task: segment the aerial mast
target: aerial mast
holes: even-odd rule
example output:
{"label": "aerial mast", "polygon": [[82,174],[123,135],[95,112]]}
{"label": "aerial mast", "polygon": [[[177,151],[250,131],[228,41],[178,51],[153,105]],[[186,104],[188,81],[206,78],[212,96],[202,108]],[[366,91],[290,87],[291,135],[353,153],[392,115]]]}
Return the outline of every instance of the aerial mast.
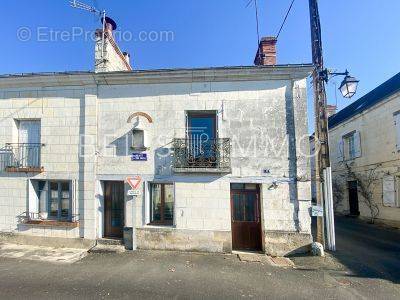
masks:
{"label": "aerial mast", "polygon": [[79,1],[73,0],[71,0],[70,3],[71,7],[84,10],[95,14],[100,16],[101,18],[103,28],[102,33],[102,44],[101,57],[103,61],[104,59],[104,53],[105,33],[106,13],[105,9],[101,11],[94,7]]}

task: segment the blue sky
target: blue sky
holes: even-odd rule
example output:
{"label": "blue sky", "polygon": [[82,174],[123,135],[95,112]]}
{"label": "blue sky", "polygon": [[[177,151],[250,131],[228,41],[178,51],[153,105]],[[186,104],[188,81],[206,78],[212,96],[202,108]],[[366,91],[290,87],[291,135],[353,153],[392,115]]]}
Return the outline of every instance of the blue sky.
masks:
{"label": "blue sky", "polygon": [[[131,52],[134,69],[144,69],[190,67],[251,65],[257,48],[257,40],[254,7],[245,8],[248,0],[139,0],[125,1],[85,0],[89,4],[105,9],[117,22],[120,30],[132,32],[132,41],[120,41],[121,49]],[[340,85],[340,78],[332,81],[328,86],[328,94],[329,102],[342,108],[366,93],[384,81],[400,71],[400,29],[399,22],[400,0],[320,0],[320,11],[323,34],[324,54],[326,67],[342,71],[347,69],[361,81],[357,96],[349,101],[344,99],[336,92],[334,83]],[[28,72],[83,70],[93,70],[93,43],[90,39],[86,40],[83,36],[78,36],[73,40],[64,41],[57,38],[53,41],[38,41],[37,34],[40,27],[41,40],[51,39],[50,30],[57,32],[66,31],[71,33],[73,27],[80,27],[84,30],[90,31],[99,27],[99,20],[89,13],[70,8],[67,0],[38,0],[34,1],[22,0],[3,0],[1,9],[3,30],[0,54],[3,59],[0,65],[0,74]],[[278,63],[309,63],[311,59],[308,7],[308,0],[296,0],[278,43]],[[276,35],[291,0],[259,0],[260,35]],[[173,31],[174,41],[138,41],[137,36],[142,31],[148,32]],[[20,27],[28,27],[32,34],[28,41],[19,41],[17,32]]]}

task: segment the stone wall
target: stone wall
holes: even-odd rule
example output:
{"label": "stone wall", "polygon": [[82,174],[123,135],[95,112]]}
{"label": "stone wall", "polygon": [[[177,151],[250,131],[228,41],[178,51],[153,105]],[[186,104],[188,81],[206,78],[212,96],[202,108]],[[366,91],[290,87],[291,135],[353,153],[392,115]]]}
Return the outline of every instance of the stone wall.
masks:
{"label": "stone wall", "polygon": [[[94,238],[94,202],[93,198],[94,190],[94,146],[96,142],[97,127],[96,122],[96,96],[91,96],[94,90],[69,87],[63,88],[16,89],[0,91],[0,144],[2,148],[7,143],[18,142],[18,133],[16,120],[31,119],[41,120],[41,141],[44,145],[41,149],[41,165],[45,168],[43,173],[11,173],[0,169],[0,188],[2,192],[0,196],[0,231],[11,232],[17,232],[34,235],[57,237],[79,237]],[[21,223],[21,217],[29,208],[29,179],[71,180],[75,188],[74,201],[75,213],[81,215],[80,227],[73,229],[35,225],[26,225]],[[79,141],[81,135],[93,147],[81,151],[93,151],[85,158],[79,157]]]}
{"label": "stone wall", "polygon": [[231,232],[229,231],[195,230],[187,230],[171,228],[138,228],[137,231],[138,249],[153,249],[188,251],[213,252],[223,252],[228,253],[232,251]]}

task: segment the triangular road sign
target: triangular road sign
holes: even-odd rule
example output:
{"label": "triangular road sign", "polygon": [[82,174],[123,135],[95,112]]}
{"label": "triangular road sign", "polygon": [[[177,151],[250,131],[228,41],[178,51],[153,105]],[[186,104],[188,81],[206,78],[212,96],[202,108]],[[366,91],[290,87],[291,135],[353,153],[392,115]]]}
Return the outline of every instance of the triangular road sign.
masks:
{"label": "triangular road sign", "polygon": [[139,176],[135,176],[133,177],[128,177],[126,178],[126,182],[130,185],[133,190],[137,189],[137,188],[141,182],[141,177]]}

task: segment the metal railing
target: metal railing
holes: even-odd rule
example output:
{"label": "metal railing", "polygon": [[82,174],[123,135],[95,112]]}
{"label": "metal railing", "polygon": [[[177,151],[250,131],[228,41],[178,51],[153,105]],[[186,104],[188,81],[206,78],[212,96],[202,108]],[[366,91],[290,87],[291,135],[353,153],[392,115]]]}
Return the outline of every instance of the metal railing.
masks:
{"label": "metal railing", "polygon": [[7,143],[0,151],[0,170],[3,170],[7,168],[41,168],[41,163],[40,159],[41,155],[41,148],[44,144],[36,143]]}
{"label": "metal railing", "polygon": [[184,169],[219,169],[229,171],[231,167],[231,147],[229,138],[209,139],[203,140],[178,138],[173,140],[174,156],[173,166],[175,170]]}

